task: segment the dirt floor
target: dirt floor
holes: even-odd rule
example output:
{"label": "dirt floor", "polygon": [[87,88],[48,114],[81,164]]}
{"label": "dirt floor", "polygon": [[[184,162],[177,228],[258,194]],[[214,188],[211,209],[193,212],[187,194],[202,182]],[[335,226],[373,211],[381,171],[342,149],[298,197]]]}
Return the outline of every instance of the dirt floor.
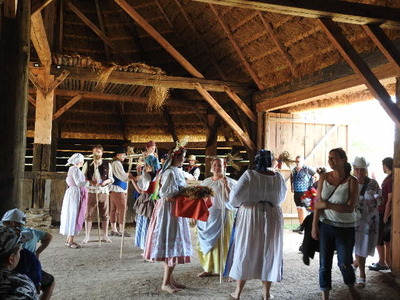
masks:
{"label": "dirt floor", "polygon": [[[224,282],[220,285],[219,277],[197,278],[196,274],[202,271],[195,250],[191,264],[178,265],[174,272],[177,280],[187,285],[187,289],[172,295],[167,294],[160,291],[163,268],[162,263],[152,263],[143,261],[140,249],[133,247],[133,237],[125,239],[122,259],[120,259],[120,251],[121,237],[112,237],[113,244],[102,243],[100,248],[97,242],[90,243],[79,249],[71,249],[64,246],[65,238],[53,230],[54,237],[52,243],[41,255],[41,260],[44,270],[54,275],[56,279],[56,285],[53,299],[196,299],[229,299],[229,294],[234,291],[235,283]],[[303,236],[286,229],[284,244],[284,278],[282,282],[273,284],[271,291],[276,299],[319,299],[318,276],[318,254],[309,266],[304,265],[298,250]],[[400,288],[395,285],[391,275],[379,272],[367,271],[367,287],[359,291],[362,299],[400,299]],[[335,266],[333,270],[333,288],[331,299],[348,299],[346,286],[342,282],[342,278],[335,261]],[[261,284],[257,279],[247,282],[241,299],[262,299]],[[371,257],[366,260],[368,265],[377,260]],[[192,231],[193,244],[196,245],[195,236]],[[130,233],[134,234],[134,228],[128,228]],[[84,237],[80,236],[76,239],[79,243]],[[93,230],[93,239],[96,235],[98,230]]]}

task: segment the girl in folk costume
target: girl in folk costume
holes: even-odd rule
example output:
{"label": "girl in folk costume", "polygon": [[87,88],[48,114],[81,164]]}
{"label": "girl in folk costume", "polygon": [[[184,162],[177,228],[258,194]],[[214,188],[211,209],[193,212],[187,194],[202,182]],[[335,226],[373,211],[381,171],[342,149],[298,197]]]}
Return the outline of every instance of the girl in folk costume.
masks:
{"label": "girl in folk costume", "polygon": [[82,230],[86,210],[88,193],[86,188],[87,184],[85,177],[79,168],[81,168],[84,162],[84,155],[77,153],[69,157],[67,165],[73,165],[69,168],[66,180],[68,187],[65,193],[62,206],[61,215],[60,234],[67,235],[66,245],[71,248],[78,248],[81,246],[74,242],[74,237]]}
{"label": "girl in folk costume", "polygon": [[[212,197],[212,205],[209,209],[210,214],[207,221],[197,221],[197,229],[199,245],[198,253],[199,259],[204,271],[196,275],[200,277],[212,276],[221,272],[220,267],[222,264],[224,266],[228,250],[230,237],[233,224],[233,217],[231,212],[234,208],[228,205],[229,194],[236,181],[225,176],[225,167],[224,160],[220,158],[214,158],[211,162],[211,171],[214,175],[204,180],[200,185],[211,187],[214,193],[214,197]],[[224,226],[223,235],[222,234],[222,226]],[[221,258],[223,261],[221,265]]]}
{"label": "girl in folk costume", "polygon": [[272,161],[271,151],[260,150],[255,159],[256,166],[254,170],[247,170],[240,178],[232,190],[229,197],[229,204],[235,207],[239,207],[236,220],[236,231],[234,239],[233,262],[229,276],[237,281],[236,291],[230,295],[234,299],[239,299],[247,279],[260,279],[263,284],[263,299],[271,299],[270,290],[272,282],[278,282],[282,281],[283,261],[283,216],[280,204],[284,201],[287,189],[283,175],[271,169]]}
{"label": "girl in folk costume", "polygon": [[156,204],[150,223],[147,237],[145,253],[144,252],[145,259],[152,261],[162,261],[164,264],[164,275],[161,289],[166,292],[173,293],[185,287],[174,280],[172,275],[176,264],[189,263],[192,253],[192,249],[188,219],[174,216],[174,206],[175,208],[174,198],[182,187],[186,185],[182,170],[180,168],[183,164],[185,158],[186,150],[178,145],[171,153],[163,168],[160,181],[160,189],[159,193],[160,197]]}
{"label": "girl in folk costume", "polygon": [[135,246],[141,248],[143,251],[145,248],[146,237],[151,215],[153,211],[154,205],[154,201],[158,198],[159,180],[159,172],[161,167],[157,158],[152,155],[150,155],[145,158],[145,165],[142,170],[142,174],[139,176],[138,180],[134,182],[134,185],[140,194],[140,195],[136,201],[134,206],[137,216],[137,220],[135,240]]}

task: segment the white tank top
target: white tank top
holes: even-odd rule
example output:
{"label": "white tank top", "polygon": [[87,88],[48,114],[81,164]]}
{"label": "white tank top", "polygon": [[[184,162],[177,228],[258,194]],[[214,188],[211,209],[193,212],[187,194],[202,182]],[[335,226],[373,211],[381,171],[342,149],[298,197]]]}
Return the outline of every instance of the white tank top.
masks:
{"label": "white tank top", "polygon": [[[320,221],[324,223],[332,225],[338,227],[354,227],[355,225],[357,215],[355,211],[351,213],[340,213],[336,211],[330,209],[326,209],[322,211],[320,217]],[[335,186],[331,184],[324,180],[323,184],[323,188],[321,192],[321,196],[324,201],[332,194],[328,201],[329,202],[335,204],[344,204],[348,202],[349,196],[349,181],[341,184],[337,187],[333,194],[332,193],[335,188]]]}

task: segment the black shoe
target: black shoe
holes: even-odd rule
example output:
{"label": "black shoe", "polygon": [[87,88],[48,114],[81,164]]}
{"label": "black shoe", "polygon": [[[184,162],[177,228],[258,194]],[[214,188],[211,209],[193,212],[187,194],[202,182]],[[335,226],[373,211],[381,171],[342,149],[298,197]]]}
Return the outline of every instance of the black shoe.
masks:
{"label": "black shoe", "polygon": [[300,234],[303,234],[303,228],[300,226],[296,227],[298,228],[291,230],[294,232],[296,232]]}

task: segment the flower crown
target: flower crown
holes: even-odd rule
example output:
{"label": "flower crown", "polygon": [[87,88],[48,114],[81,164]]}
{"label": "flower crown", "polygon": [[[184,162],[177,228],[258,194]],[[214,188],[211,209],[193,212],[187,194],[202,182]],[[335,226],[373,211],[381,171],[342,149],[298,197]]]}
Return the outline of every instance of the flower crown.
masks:
{"label": "flower crown", "polygon": [[174,149],[172,151],[172,156],[179,155],[180,155],[186,151],[185,147],[188,142],[188,136],[186,136],[180,141],[176,141],[176,145]]}

